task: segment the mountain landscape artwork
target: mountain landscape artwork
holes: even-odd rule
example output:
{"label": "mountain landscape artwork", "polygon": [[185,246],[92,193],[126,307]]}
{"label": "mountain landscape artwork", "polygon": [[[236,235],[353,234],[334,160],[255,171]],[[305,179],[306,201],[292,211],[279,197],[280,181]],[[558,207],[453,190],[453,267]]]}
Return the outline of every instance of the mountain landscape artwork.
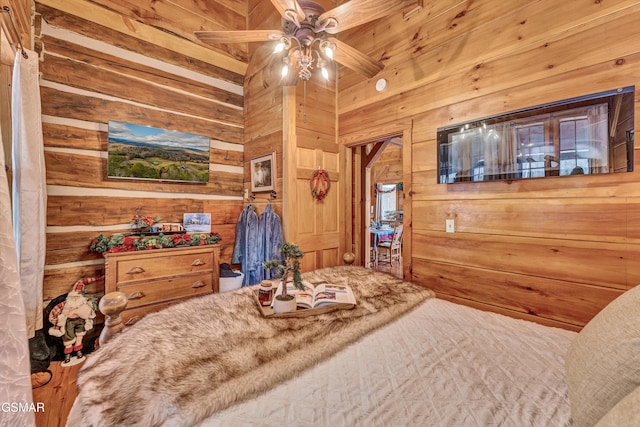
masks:
{"label": "mountain landscape artwork", "polygon": [[182,182],[207,183],[209,179],[210,145],[210,138],[182,132],[116,121],[109,121],[108,128],[108,178],[115,178],[139,179]]}

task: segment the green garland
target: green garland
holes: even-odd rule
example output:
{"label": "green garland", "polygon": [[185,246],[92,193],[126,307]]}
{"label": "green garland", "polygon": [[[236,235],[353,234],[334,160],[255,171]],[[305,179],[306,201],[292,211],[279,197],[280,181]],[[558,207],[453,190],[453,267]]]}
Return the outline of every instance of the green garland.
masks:
{"label": "green garland", "polygon": [[180,246],[198,246],[215,244],[221,240],[220,236],[215,233],[207,233],[179,234],[167,235],[160,233],[157,235],[136,238],[132,236],[126,236],[122,234],[115,234],[110,237],[107,237],[101,234],[92,240],[90,246],[90,251],[98,253],[135,251],[166,248],[170,248]]}

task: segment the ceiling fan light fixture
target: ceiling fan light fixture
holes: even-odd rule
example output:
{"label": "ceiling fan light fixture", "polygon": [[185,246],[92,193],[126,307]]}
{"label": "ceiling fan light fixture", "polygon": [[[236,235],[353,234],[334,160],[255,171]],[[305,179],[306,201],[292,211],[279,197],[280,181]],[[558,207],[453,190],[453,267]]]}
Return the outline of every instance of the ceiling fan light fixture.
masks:
{"label": "ceiling fan light fixture", "polygon": [[332,48],[328,46],[326,47],[325,48],[325,54],[331,59],[333,59],[334,53]]}
{"label": "ceiling fan light fixture", "polygon": [[277,43],[274,49],[274,53],[279,53],[283,51],[285,47],[285,43],[281,41]]}
{"label": "ceiling fan light fixture", "polygon": [[326,67],[322,67],[321,69],[321,73],[323,77],[327,80],[329,80],[329,75],[328,71]]}
{"label": "ceiling fan light fixture", "polygon": [[[196,31],[195,36],[202,42],[213,45],[229,43],[241,43],[266,41],[277,42],[272,45],[279,58],[283,56],[290,58],[289,66],[298,73],[300,80],[306,81],[314,68],[321,68],[321,64],[311,64],[320,56],[352,70],[368,78],[372,78],[384,68],[384,64],[342,41],[331,36],[404,10],[410,5],[414,6],[415,0],[339,0],[340,4],[328,11],[318,0],[270,0],[281,16],[281,30],[254,29],[238,30]],[[291,85],[293,81],[287,80],[286,84]],[[338,3],[326,1],[322,3]]]}
{"label": "ceiling fan light fixture", "polygon": [[329,59],[333,59],[334,57],[334,53],[336,46],[333,44],[327,41],[323,41],[320,46],[324,53]]}
{"label": "ceiling fan light fixture", "polygon": [[284,64],[281,70],[281,76],[284,77],[288,74],[288,65],[286,64]]}

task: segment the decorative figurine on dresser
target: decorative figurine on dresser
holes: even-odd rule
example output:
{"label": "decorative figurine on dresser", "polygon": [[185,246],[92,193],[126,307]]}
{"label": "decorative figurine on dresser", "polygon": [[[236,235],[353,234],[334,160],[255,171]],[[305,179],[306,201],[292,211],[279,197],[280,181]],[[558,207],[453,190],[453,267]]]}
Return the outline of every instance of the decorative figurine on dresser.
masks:
{"label": "decorative figurine on dresser", "polygon": [[83,339],[86,334],[93,329],[93,321],[96,316],[96,307],[95,302],[87,298],[84,294],[86,284],[97,280],[100,278],[84,278],[77,281],[74,285],[64,301],[56,305],[51,311],[49,315],[49,320],[53,326],[49,329],[49,334],[54,337],[61,337],[64,347],[64,360],[61,365],[63,367],[75,365],[84,361],[85,357],[82,351],[83,347]]}

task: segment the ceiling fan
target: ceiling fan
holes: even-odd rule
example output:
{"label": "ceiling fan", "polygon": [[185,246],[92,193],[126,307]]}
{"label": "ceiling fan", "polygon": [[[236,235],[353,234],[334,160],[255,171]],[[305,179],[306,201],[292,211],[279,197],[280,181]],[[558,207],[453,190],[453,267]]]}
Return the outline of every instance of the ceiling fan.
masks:
{"label": "ceiling fan", "polygon": [[270,0],[282,17],[282,30],[253,30],[237,31],[231,30],[209,31],[194,31],[197,38],[209,44],[272,41],[277,42],[275,52],[285,51],[282,72],[283,77],[287,74],[290,67],[298,69],[298,78],[306,82],[310,78],[313,67],[321,69],[323,76],[329,78],[325,66],[332,60],[369,78],[373,77],[385,67],[382,63],[373,59],[354,48],[330,35],[352,28],[399,11],[420,2],[413,0],[351,0],[328,11],[322,6],[311,0]]}

